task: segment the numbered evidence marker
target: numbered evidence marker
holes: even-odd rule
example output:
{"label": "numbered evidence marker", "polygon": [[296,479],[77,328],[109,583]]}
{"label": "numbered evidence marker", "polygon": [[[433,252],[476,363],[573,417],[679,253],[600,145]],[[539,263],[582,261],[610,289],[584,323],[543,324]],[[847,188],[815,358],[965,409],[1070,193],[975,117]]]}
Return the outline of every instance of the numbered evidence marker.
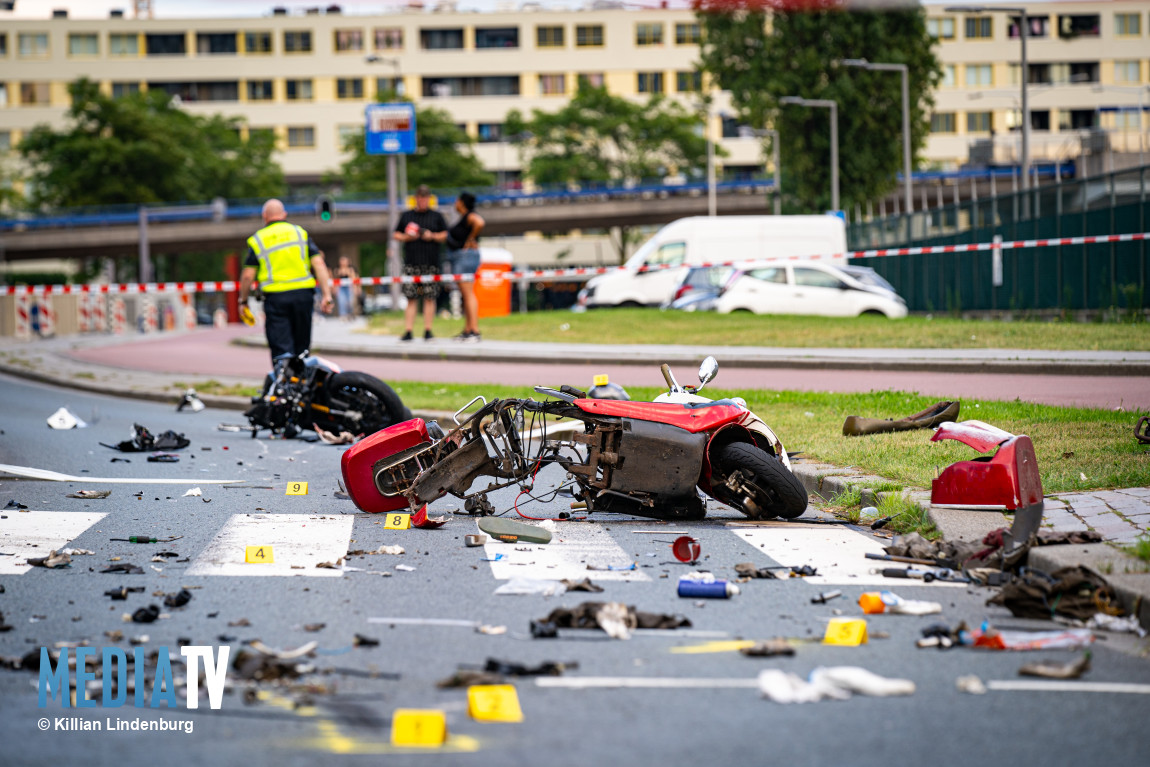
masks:
{"label": "numbered evidence marker", "polygon": [[245,547],[245,563],[252,563],[256,564],[267,563],[274,563],[273,546],[249,546]]}
{"label": "numbered evidence marker", "polygon": [[828,645],[857,646],[868,642],[866,621],[862,619],[833,618],[828,623],[824,637],[823,643]]}
{"label": "numbered evidence marker", "polygon": [[474,720],[493,722],[523,722],[523,716],[518,699],[516,689],[513,685],[476,685],[468,688],[468,713]]}
{"label": "numbered evidence marker", "polygon": [[419,747],[440,747],[447,741],[447,730],[445,712],[438,710],[412,709],[396,709],[392,716],[391,745],[396,746]]}
{"label": "numbered evidence marker", "polygon": [[290,482],[287,484],[286,495],[308,495],[308,482]]}
{"label": "numbered evidence marker", "polygon": [[410,528],[411,515],[407,514],[387,513],[383,524],[385,529],[404,530]]}

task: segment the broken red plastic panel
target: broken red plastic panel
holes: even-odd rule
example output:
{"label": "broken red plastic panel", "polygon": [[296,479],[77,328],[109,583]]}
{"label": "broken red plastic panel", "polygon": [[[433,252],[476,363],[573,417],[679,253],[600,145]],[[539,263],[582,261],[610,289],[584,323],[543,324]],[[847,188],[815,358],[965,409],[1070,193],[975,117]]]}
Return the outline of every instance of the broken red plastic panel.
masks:
{"label": "broken red plastic panel", "polygon": [[697,561],[701,553],[701,546],[697,540],[688,536],[681,536],[672,541],[672,552],[676,559],[682,562],[688,563]]}
{"label": "broken red plastic panel", "polygon": [[981,452],[987,452],[997,446],[998,450],[993,456],[958,462],[945,469],[932,483],[931,503],[936,506],[1004,510],[1010,511],[1027,508],[1041,503],[1044,496],[1032,440],[1026,435],[1014,435],[980,421],[972,420],[958,423],[948,422],[941,425],[931,440],[955,439]]}
{"label": "broken red plastic panel", "polygon": [[425,504],[415,513],[411,517],[411,526],[422,529],[434,529],[442,527],[447,522],[448,516],[430,517],[428,515],[427,505]]}
{"label": "broken red plastic panel", "polygon": [[[408,500],[401,492],[404,481],[411,482],[418,470],[406,456],[413,455],[430,442],[425,422],[420,419],[413,419],[384,429],[362,440],[343,453],[341,461],[342,474],[348,494],[356,507],[365,512],[376,513],[400,510],[408,507]],[[377,477],[381,470],[388,494],[381,491]]]}

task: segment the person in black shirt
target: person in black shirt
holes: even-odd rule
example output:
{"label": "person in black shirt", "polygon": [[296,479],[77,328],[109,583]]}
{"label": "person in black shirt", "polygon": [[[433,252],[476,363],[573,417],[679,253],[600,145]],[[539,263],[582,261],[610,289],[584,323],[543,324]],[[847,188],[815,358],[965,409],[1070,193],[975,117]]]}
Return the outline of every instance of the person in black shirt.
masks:
{"label": "person in black shirt", "polygon": [[[438,211],[430,209],[430,191],[426,185],[420,185],[415,192],[415,209],[403,212],[393,234],[394,239],[404,244],[404,275],[434,276],[439,274],[441,248],[447,237],[447,226],[445,218]],[[412,341],[417,299],[423,299],[424,339],[430,341],[433,337],[431,327],[434,316],[439,288],[439,282],[403,283],[402,290],[408,301],[405,313],[405,333],[401,341]]]}

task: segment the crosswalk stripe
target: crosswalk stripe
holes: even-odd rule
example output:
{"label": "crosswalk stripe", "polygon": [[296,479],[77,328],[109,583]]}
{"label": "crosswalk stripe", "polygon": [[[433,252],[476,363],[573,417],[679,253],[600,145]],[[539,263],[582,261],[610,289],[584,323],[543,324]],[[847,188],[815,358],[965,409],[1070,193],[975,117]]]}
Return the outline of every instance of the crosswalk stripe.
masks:
{"label": "crosswalk stripe", "polygon": [[[272,515],[233,515],[205,550],[197,556],[187,571],[187,575],[220,576],[281,576],[340,577],[344,574],[338,569],[316,568],[318,563],[335,561],[346,554],[353,527],[353,516],[324,517],[308,514],[276,514]],[[271,547],[274,558],[273,563],[245,564],[245,549],[249,546]]]}
{"label": "crosswalk stripe", "polygon": [[[792,566],[810,565],[817,569],[818,575],[804,578],[808,583],[822,585],[881,585],[889,588],[901,584],[919,586],[924,585],[923,580],[899,581],[869,571],[886,567],[906,568],[906,566],[865,558],[866,553],[885,554],[880,543],[869,535],[838,525],[806,525],[780,522],[776,525],[757,526],[753,529],[734,529],[737,535],[763,554],[781,565]],[[964,584],[936,581],[928,585],[960,586]]]}
{"label": "crosswalk stripe", "polygon": [[26,562],[27,557],[46,557],[51,550],[58,550],[105,517],[104,513],[32,510],[23,512],[10,511],[0,523],[0,553],[14,556],[0,556],[0,575],[16,575],[25,573],[33,567]]}
{"label": "crosswalk stripe", "polygon": [[554,580],[591,578],[595,581],[607,580],[613,581],[645,582],[651,579],[640,570],[588,570],[588,565],[606,568],[610,566],[623,567],[633,564],[634,560],[601,525],[590,523],[561,523],[549,544],[512,544],[490,541],[483,546],[487,557],[492,560],[498,555],[503,555],[500,560],[490,562],[492,575],[497,579],[526,578]]}

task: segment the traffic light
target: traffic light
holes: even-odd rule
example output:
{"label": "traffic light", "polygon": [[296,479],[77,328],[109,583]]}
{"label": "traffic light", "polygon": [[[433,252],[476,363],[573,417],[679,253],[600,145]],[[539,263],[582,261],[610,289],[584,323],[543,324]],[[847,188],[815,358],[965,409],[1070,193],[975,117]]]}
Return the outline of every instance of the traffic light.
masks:
{"label": "traffic light", "polygon": [[315,205],[316,215],[321,222],[329,222],[334,218],[335,210],[334,202],[330,196],[326,195],[321,195],[317,197]]}

